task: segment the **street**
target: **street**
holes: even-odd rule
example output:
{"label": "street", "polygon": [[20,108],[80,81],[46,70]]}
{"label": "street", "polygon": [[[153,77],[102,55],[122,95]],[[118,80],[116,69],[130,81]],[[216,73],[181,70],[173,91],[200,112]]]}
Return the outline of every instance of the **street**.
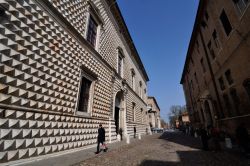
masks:
{"label": "street", "polygon": [[239,153],[229,152],[224,150],[219,152],[208,151],[204,151],[200,150],[201,145],[200,144],[199,139],[184,135],[183,133],[177,132],[166,132],[162,134],[155,134],[148,136],[144,136],[142,140],[134,140],[131,144],[122,146],[117,148],[110,148],[107,153],[102,152],[99,154],[93,157],[74,165],[75,166],[94,166],[98,165],[117,166],[131,166],[135,165],[148,166],[163,166],[161,165],[174,166],[184,165],[191,166],[204,166],[202,165],[211,166],[224,166],[240,166],[247,165],[248,161],[245,157],[241,157]]}

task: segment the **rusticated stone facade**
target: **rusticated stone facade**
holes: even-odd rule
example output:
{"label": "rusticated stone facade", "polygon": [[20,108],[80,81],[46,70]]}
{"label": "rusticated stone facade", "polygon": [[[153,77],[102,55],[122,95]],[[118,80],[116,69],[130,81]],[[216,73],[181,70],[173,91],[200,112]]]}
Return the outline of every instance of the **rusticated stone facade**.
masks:
{"label": "rusticated stone facade", "polygon": [[249,131],[250,128],[250,79],[250,57],[249,55],[250,49],[249,45],[250,41],[249,33],[250,27],[250,16],[249,1],[239,0],[234,0],[230,1],[224,0],[219,1],[213,0],[205,0],[200,2],[190,42],[185,64],[181,80],[186,98],[187,108],[189,112],[191,122],[195,125],[204,125],[205,127],[211,125],[217,126],[228,133],[234,135],[238,125],[245,123]]}
{"label": "rusticated stone facade", "polygon": [[[0,162],[5,162],[37,156],[96,144],[98,124],[102,123],[106,130],[106,140],[110,142],[117,141],[117,129],[122,128],[125,137],[132,135],[134,125],[139,133],[144,134],[148,124],[146,116],[147,108],[147,85],[148,77],[128,31],[116,2],[112,0],[42,0],[0,0],[0,116]],[[92,32],[92,42],[88,38],[91,18],[97,30]]]}

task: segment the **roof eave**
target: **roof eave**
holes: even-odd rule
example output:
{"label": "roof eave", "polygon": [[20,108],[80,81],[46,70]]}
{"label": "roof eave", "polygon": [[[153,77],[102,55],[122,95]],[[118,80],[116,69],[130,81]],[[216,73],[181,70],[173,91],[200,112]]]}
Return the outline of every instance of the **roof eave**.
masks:
{"label": "roof eave", "polygon": [[125,40],[127,40],[127,44],[128,44],[132,52],[134,52],[135,53],[131,55],[134,56],[134,57],[139,66],[140,70],[141,70],[144,77],[146,81],[149,81],[149,78],[143,64],[136,48],[134,44],[131,36],[128,29],[124,19],[122,15],[118,5],[116,1],[117,0],[106,0],[106,2],[110,7],[110,9],[114,17],[118,17],[120,18],[116,20],[121,20],[116,22],[118,23],[120,29],[122,30]]}
{"label": "roof eave", "polygon": [[193,48],[193,47],[195,43],[198,32],[198,30],[200,27],[199,25],[201,21],[203,14],[204,9],[206,2],[206,0],[200,0],[199,2],[198,9],[197,11],[195,20],[192,33],[191,36],[188,49],[185,61],[183,70],[180,82],[180,84],[183,84],[184,80],[184,76],[185,76],[188,64]]}

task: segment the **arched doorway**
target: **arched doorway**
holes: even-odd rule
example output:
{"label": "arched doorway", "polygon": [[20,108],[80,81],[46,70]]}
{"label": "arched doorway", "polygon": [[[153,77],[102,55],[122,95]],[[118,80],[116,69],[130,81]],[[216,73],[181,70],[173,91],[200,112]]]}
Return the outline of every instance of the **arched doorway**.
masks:
{"label": "arched doorway", "polygon": [[124,130],[125,117],[124,106],[124,96],[123,91],[119,91],[116,95],[115,100],[114,117],[116,130],[117,135],[119,133],[119,129],[122,128],[123,132]]}
{"label": "arched doorway", "polygon": [[207,126],[214,124],[213,123],[211,111],[208,101],[206,100],[204,103],[206,118]]}

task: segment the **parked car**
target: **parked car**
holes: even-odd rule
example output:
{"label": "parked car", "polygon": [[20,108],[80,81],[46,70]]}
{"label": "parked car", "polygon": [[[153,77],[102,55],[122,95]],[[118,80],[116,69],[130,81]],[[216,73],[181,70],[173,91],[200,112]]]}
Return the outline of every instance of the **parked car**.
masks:
{"label": "parked car", "polygon": [[164,132],[163,128],[154,128],[152,127],[151,129],[152,133],[163,133]]}

